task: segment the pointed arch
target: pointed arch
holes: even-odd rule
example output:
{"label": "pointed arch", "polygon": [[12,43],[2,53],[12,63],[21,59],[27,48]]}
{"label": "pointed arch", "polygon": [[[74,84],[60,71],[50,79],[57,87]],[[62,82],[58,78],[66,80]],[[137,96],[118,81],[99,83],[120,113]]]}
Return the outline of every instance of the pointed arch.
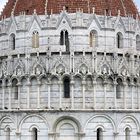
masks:
{"label": "pointed arch", "polygon": [[92,30],[90,33],[90,47],[94,47],[93,48],[97,47],[97,46],[98,40],[97,42],[98,38],[97,39],[98,35],[98,34],[96,30]]}
{"label": "pointed arch", "polygon": [[12,82],[12,90],[14,95],[14,99],[17,100],[18,100],[18,80],[17,79],[13,79]]}
{"label": "pointed arch", "polygon": [[69,34],[67,30],[62,30],[60,33],[60,45],[65,45],[66,47],[65,51],[66,49],[66,52],[68,52],[70,51],[69,40]]}
{"label": "pointed arch", "polygon": [[39,48],[39,32],[37,31],[33,31],[32,36],[32,48]]}
{"label": "pointed arch", "polygon": [[16,36],[13,32],[10,36],[10,48],[13,50],[15,50],[16,44]]}
{"label": "pointed arch", "polygon": [[65,76],[63,80],[63,84],[64,92],[64,98],[70,98],[70,78],[67,76]]}
{"label": "pointed arch", "polygon": [[119,99],[122,97],[123,89],[123,82],[121,78],[119,78],[117,79],[116,92],[116,98]]}
{"label": "pointed arch", "polygon": [[136,49],[139,50],[140,50],[140,35],[137,35],[136,38]]}
{"label": "pointed arch", "polygon": [[123,48],[123,34],[120,32],[118,32],[116,36],[116,40],[117,48]]}

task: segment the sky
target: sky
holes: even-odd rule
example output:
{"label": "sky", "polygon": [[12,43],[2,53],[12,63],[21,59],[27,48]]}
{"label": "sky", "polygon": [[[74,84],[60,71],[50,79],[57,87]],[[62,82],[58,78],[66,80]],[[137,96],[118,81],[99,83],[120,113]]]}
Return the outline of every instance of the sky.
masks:
{"label": "sky", "polygon": [[[0,12],[1,12],[4,6],[8,0],[0,0]],[[139,10],[140,12],[140,0],[134,0]]]}

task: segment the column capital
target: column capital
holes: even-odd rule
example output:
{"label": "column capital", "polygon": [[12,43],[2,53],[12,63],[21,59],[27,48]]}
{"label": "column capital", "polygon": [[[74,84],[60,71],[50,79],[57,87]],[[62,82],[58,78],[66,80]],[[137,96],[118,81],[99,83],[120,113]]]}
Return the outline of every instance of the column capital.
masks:
{"label": "column capital", "polygon": [[48,86],[51,86],[53,84],[51,83],[47,83]]}
{"label": "column capital", "polygon": [[58,82],[59,85],[63,85],[63,81],[61,80],[59,81]]}
{"label": "column capital", "polygon": [[140,84],[138,82],[137,86],[140,87]]}
{"label": "column capital", "polygon": [[77,132],[79,133],[74,133],[77,135],[81,137],[85,136],[85,133],[83,132]]}
{"label": "column capital", "polygon": [[86,81],[84,79],[82,82],[82,85],[86,85]]}
{"label": "column capital", "polygon": [[103,83],[105,85],[109,84],[108,83],[106,79]]}
{"label": "column capital", "polygon": [[17,86],[22,86],[21,82],[18,82]]}
{"label": "column capital", "polygon": [[93,80],[93,85],[96,85],[97,84],[96,80]]}
{"label": "column capital", "polygon": [[123,86],[127,86],[127,82],[125,80],[123,83]]}
{"label": "column capital", "polygon": [[12,88],[12,84],[10,83],[6,86],[10,88],[11,86]]}
{"label": "column capital", "polygon": [[72,80],[70,83],[72,85],[74,85],[75,81]]}
{"label": "column capital", "polygon": [[39,86],[41,85],[41,81],[39,79],[37,82],[38,87]]}
{"label": "column capital", "polygon": [[113,133],[115,137],[116,136],[120,133],[118,132],[115,132]]}

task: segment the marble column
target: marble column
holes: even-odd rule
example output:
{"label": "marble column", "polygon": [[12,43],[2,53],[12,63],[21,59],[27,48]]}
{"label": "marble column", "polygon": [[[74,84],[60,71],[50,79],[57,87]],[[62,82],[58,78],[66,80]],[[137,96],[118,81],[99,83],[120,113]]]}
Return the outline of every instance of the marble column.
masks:
{"label": "marble column", "polygon": [[62,95],[63,97],[62,92],[62,87],[63,83],[61,79],[59,82],[59,108],[62,108]]}
{"label": "marble column", "polygon": [[2,87],[2,108],[5,109],[5,84],[3,84]]}
{"label": "marble column", "polygon": [[123,99],[124,109],[126,109],[126,95],[127,87],[127,83],[125,81],[123,84]]}
{"label": "marble column", "polygon": [[95,79],[93,82],[93,108],[96,109],[96,85],[97,83]]}
{"label": "marble column", "polygon": [[139,93],[140,89],[139,91],[140,85],[140,84],[137,84],[137,88],[136,86],[137,90],[137,97],[138,95],[137,99],[138,109],[140,109],[140,94]]}
{"label": "marble column", "polygon": [[28,79],[27,86],[27,108],[30,109],[30,88],[31,84],[29,80]]}
{"label": "marble column", "polygon": [[116,90],[117,86],[117,82],[115,80],[114,85],[114,108],[117,109],[117,91]]}
{"label": "marble column", "polygon": [[74,109],[74,81],[72,79],[70,85],[71,83],[71,108]]}
{"label": "marble column", "polygon": [[83,109],[85,109],[85,89],[86,81],[84,79],[82,82],[82,92],[83,102],[82,100],[83,104]]}
{"label": "marble column", "polygon": [[21,138],[21,133],[17,131],[16,134],[16,140],[20,140]]}
{"label": "marble column", "polygon": [[131,83],[131,108],[134,109],[134,85],[135,84]]}
{"label": "marble column", "polygon": [[50,91],[51,87],[51,82],[49,80],[48,85],[48,109],[50,109],[51,99],[50,93],[51,94],[50,92],[52,91]]}
{"label": "marble column", "polygon": [[38,81],[37,88],[37,107],[39,110],[40,106],[40,89],[41,83],[42,82]]}
{"label": "marble column", "polygon": [[7,108],[11,109],[11,89],[12,87],[11,82],[8,86],[9,93],[8,91],[9,95],[8,94],[9,101],[9,107]]}
{"label": "marble column", "polygon": [[107,88],[107,81],[105,79],[104,84],[104,109],[108,108],[107,107],[106,104],[107,106],[107,102],[106,98],[107,94],[106,96],[107,92],[106,93]]}
{"label": "marble column", "polygon": [[21,96],[21,83],[19,83],[17,84],[18,88],[18,107],[20,110],[20,106]]}

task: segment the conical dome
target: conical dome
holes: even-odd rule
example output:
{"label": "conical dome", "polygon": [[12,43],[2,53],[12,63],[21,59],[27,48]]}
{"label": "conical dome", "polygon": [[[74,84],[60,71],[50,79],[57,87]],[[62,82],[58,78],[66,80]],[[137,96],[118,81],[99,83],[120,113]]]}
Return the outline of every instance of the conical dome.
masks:
{"label": "conical dome", "polygon": [[19,15],[19,13],[24,11],[25,13],[29,15],[33,13],[34,9],[36,9],[38,15],[39,14],[45,14],[45,8],[49,15],[51,12],[56,13],[60,13],[60,12],[63,8],[65,6],[68,12],[71,13],[76,11],[76,9],[80,9],[87,13],[88,12],[92,12],[93,6],[95,9],[96,14],[102,15],[106,12],[105,11],[113,16],[115,16],[118,14],[118,10],[120,10],[121,16],[125,16],[129,14],[134,16],[139,13],[138,12],[138,11],[133,1],[133,0],[93,0],[9,0],[6,5],[3,11],[1,16],[5,16],[8,17],[10,16],[12,11],[13,11],[14,15]]}

